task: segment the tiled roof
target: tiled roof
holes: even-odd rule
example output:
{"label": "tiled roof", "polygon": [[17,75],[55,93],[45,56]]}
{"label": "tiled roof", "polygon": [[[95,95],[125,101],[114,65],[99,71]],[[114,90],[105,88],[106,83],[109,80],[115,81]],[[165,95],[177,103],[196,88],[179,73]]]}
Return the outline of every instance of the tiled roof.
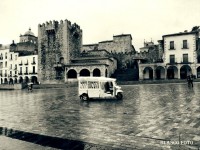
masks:
{"label": "tiled roof", "polygon": [[193,31],[189,32],[183,32],[171,34],[161,36],[164,37],[175,36],[184,35],[193,34],[197,34],[197,32],[196,31]]}

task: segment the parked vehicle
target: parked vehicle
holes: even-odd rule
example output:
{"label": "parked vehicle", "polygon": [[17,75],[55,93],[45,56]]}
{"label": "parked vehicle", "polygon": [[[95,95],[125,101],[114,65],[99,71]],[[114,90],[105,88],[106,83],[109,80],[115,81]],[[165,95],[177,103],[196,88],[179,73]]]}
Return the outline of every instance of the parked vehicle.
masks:
{"label": "parked vehicle", "polygon": [[88,100],[91,98],[116,98],[120,100],[123,98],[121,87],[116,84],[116,79],[112,78],[100,77],[79,77],[78,80],[78,93],[81,100]]}

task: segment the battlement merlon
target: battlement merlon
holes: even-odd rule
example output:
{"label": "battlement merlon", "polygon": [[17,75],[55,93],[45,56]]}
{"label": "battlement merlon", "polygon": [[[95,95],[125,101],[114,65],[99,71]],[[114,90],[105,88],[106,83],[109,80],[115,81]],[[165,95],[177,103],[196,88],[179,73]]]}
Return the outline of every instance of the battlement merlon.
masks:
{"label": "battlement merlon", "polygon": [[60,24],[58,21],[53,20],[53,22],[51,21],[41,24],[38,24],[38,28],[42,28],[48,30],[55,30],[55,28],[60,26],[61,25],[66,24],[69,28],[70,29],[74,28],[79,31],[83,31],[79,28],[81,27],[75,23],[74,24],[70,24],[72,23],[66,19],[67,20],[62,21],[64,20],[60,20]]}

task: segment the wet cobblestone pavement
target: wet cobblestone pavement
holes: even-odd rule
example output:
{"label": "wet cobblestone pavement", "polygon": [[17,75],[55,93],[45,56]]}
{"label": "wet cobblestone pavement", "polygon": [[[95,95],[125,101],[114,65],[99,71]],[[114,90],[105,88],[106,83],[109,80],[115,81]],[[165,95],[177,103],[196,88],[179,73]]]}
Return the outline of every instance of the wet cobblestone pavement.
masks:
{"label": "wet cobblestone pavement", "polygon": [[61,89],[34,89],[33,93],[29,93],[25,90],[5,91],[0,91],[0,126],[15,130],[18,130],[26,132],[72,140],[82,141],[86,143],[90,143],[90,145],[85,144],[83,149],[95,149],[95,146],[104,147],[115,149],[182,149],[200,149],[200,83],[195,83],[193,88],[188,88],[186,84],[136,85],[121,86],[124,91],[124,99],[120,101],[118,100],[92,100],[87,102],[79,100],[76,87]]}

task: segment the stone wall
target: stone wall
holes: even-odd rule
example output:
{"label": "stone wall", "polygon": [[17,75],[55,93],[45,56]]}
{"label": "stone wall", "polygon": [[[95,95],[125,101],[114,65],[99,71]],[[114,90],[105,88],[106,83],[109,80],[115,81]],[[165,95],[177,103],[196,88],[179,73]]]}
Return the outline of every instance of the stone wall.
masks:
{"label": "stone wall", "polygon": [[131,52],[135,53],[135,49],[133,45],[132,44],[132,36],[129,34],[121,34],[123,35],[119,35],[113,36],[113,40],[98,42],[100,43],[96,44],[83,45],[82,50],[83,51],[87,51],[97,49],[104,49],[111,53],[119,53],[123,52],[123,53],[127,52]]}
{"label": "stone wall", "polygon": [[71,25],[71,22],[67,20],[63,21],[61,19],[60,24],[58,21],[54,21],[46,22],[46,24],[38,25],[38,64],[39,68],[38,73],[39,81],[42,83],[64,83],[64,65],[70,63],[70,59],[71,59],[79,55],[81,49],[82,41],[82,31],[78,25],[76,24]]}

